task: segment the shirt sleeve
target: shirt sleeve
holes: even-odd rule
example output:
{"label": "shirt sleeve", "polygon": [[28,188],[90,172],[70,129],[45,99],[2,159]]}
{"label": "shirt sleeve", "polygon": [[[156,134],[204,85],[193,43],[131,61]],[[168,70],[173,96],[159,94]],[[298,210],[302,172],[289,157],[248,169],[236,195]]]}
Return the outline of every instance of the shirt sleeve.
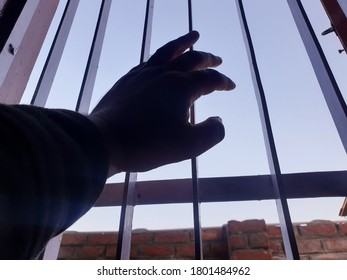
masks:
{"label": "shirt sleeve", "polygon": [[105,184],[108,169],[107,154],[100,134],[92,122],[84,116],[76,112],[65,110],[45,109],[32,106],[20,105],[0,105],[0,259],[29,259],[36,258],[42,251],[50,239],[70,226],[93,206]]}

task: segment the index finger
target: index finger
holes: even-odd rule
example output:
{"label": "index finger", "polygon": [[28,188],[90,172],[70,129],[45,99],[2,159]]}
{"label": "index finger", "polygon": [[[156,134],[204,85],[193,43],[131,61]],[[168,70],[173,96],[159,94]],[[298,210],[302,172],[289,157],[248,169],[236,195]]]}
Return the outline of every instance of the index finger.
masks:
{"label": "index finger", "polygon": [[168,65],[171,70],[184,71],[192,71],[196,70],[205,69],[209,67],[215,67],[219,66],[222,62],[221,58],[210,53],[208,53],[200,51],[190,51],[183,54],[168,64]]}
{"label": "index finger", "polygon": [[158,66],[165,63],[169,62],[185,52],[186,50],[196,43],[200,36],[198,32],[196,31],[192,31],[183,36],[180,37],[172,41],[171,41],[160,48],[150,57],[146,64],[146,65],[151,66]]}
{"label": "index finger", "polygon": [[193,101],[197,100],[200,96],[209,94],[217,90],[220,91],[226,91],[233,90],[236,86],[234,82],[230,78],[223,74],[213,69],[205,69],[207,70],[193,71],[186,75],[182,76],[182,81],[180,84],[187,90],[184,92],[188,92],[191,99]]}

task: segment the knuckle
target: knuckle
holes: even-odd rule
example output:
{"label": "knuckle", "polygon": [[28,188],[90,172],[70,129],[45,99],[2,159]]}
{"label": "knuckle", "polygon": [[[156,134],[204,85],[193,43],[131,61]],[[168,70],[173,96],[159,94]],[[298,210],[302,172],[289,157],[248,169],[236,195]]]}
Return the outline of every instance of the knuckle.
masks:
{"label": "knuckle", "polygon": [[209,69],[204,70],[204,72],[209,79],[214,79],[212,80],[219,79],[220,79],[221,74],[216,70],[212,69],[209,68]]}

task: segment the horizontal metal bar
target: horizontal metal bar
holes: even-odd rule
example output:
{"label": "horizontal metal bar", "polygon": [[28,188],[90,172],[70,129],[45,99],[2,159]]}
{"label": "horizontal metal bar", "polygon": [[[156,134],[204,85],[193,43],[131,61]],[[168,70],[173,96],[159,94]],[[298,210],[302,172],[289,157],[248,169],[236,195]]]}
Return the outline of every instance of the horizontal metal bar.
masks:
{"label": "horizontal metal bar", "polygon": [[[266,200],[271,200],[276,198],[273,188],[271,177],[270,175],[257,175],[253,176],[230,177],[202,178],[199,179],[200,194],[201,202],[216,202],[239,201]],[[297,173],[289,174],[283,174],[283,185],[286,191],[288,199],[297,198],[338,197],[343,197],[347,196],[347,171],[332,171],[328,172]],[[184,203],[191,203],[193,198],[191,183],[191,179],[178,179],[174,180],[146,181],[137,182],[135,205],[163,204]],[[112,184],[107,184],[103,192],[96,203],[96,207],[109,206],[120,206],[122,203],[123,183],[114,183]]]}

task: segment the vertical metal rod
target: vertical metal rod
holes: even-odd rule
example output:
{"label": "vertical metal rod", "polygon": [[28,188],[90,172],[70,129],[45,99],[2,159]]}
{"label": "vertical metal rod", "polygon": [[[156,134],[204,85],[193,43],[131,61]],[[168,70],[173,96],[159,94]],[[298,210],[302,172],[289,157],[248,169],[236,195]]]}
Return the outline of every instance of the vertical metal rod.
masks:
{"label": "vertical metal rod", "polygon": [[[136,187],[137,173],[133,173],[127,172],[124,186],[122,206],[120,220],[118,240],[117,244],[116,259],[126,260],[130,258],[131,248],[131,244],[132,226],[135,203]],[[146,13],[145,18],[141,52],[140,59],[140,63],[147,61],[149,57],[151,37],[153,17],[154,5],[154,0],[147,0]]]}
{"label": "vertical metal rod", "polygon": [[347,151],[347,107],[343,97],[321,47],[306,13],[300,0],[287,0],[288,4],[304,44],[322,91],[340,137],[346,153]]}
{"label": "vertical metal rod", "polygon": [[153,18],[154,6],[154,0],[148,1],[150,0],[147,0],[146,11],[146,13],[144,25],[142,42],[140,59],[140,63],[147,61],[150,55],[150,48],[152,29]]}
{"label": "vertical metal rod", "polygon": [[30,104],[32,105],[44,107],[48,98],[49,93],[51,88],[63,53],[70,30],[75,16],[78,5],[80,1],[78,0],[68,0],[51,47],[43,69],[33,96]]}
{"label": "vertical metal rod", "polygon": [[89,55],[87,64],[78,98],[76,107],[76,111],[81,113],[88,114],[94,87],[95,82],[102,49],[106,29],[111,6],[113,0],[103,0],[101,4],[99,15],[97,22],[93,39]]}
{"label": "vertical metal rod", "polygon": [[[43,69],[40,76],[39,80],[30,103],[32,105],[44,107],[47,101],[49,93],[63,53],[70,30],[79,4],[79,0],[68,0],[65,7],[64,11],[54,38]],[[49,241],[42,256],[43,260],[50,260],[57,259],[58,257],[62,235],[62,233]]]}
{"label": "vertical metal rod", "polygon": [[47,245],[43,254],[42,259],[45,260],[57,260],[58,258],[61,242],[63,234],[64,233],[61,233],[50,240]]}
{"label": "vertical metal rod", "polygon": [[135,194],[137,177],[137,173],[133,173],[127,172],[126,175],[123,193],[123,198],[121,212],[121,216],[120,220],[118,238],[116,254],[116,259],[121,260],[126,260],[130,259],[131,247],[131,240],[132,226],[133,216],[135,204]]}
{"label": "vertical metal rod", "polygon": [[282,177],[272,130],[265,94],[262,84],[259,70],[257,64],[255,53],[243,5],[242,0],[236,0],[236,2],[238,9],[240,21],[250,63],[250,67],[258,105],[266,149],[276,200],[277,209],[281,227],[285,251],[287,259],[298,259],[300,258],[296,242],[293,226],[291,220],[285,192],[282,181]]}
{"label": "vertical metal rod", "polygon": [[[192,180],[193,198],[193,209],[194,225],[195,247],[195,259],[202,261],[203,257],[202,236],[201,231],[200,207],[201,203],[199,187],[198,173],[198,169],[197,158],[192,158],[191,161]],[[192,5],[192,1],[188,0],[188,16],[189,32],[193,31],[193,20]],[[195,117],[195,105],[193,104],[190,110],[190,121],[193,126],[196,122]],[[192,52],[193,47],[189,48]]]}

